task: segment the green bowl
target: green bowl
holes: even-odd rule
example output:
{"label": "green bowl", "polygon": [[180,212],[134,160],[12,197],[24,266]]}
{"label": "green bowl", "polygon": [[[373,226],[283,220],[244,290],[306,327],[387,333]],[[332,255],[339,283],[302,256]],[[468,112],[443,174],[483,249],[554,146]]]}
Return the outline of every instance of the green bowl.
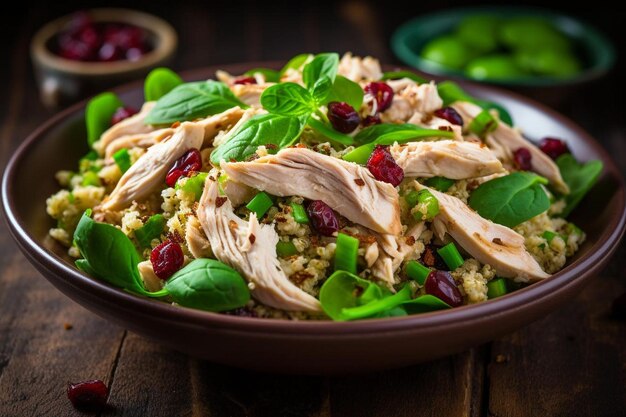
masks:
{"label": "green bowl", "polygon": [[[607,73],[615,62],[615,52],[611,42],[594,28],[589,25],[571,17],[539,8],[497,6],[495,7],[480,7],[458,8],[429,14],[412,19],[400,26],[391,37],[391,47],[397,57],[403,62],[427,74],[511,86],[526,87],[574,85],[597,79]],[[468,77],[463,71],[447,68],[421,57],[420,52],[427,42],[441,35],[451,33],[464,18],[475,14],[492,14],[504,18],[541,16],[553,23],[555,27],[567,35],[576,46],[578,53],[582,55],[584,67],[578,75],[566,78],[555,78],[539,76],[530,76],[502,79],[492,79],[478,80]]]}

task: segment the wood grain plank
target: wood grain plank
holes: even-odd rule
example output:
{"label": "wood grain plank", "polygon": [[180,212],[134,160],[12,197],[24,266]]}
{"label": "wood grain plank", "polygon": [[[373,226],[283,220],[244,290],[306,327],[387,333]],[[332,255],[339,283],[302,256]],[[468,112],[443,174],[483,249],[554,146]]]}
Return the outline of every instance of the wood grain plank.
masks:
{"label": "wood grain plank", "polygon": [[[620,262],[613,262],[609,268],[590,284],[583,292],[564,308],[525,329],[494,343],[491,363],[489,367],[489,416],[508,417],[533,415],[556,416],[623,416],[626,412],[626,323],[611,317],[610,310],[611,302],[626,291],[624,269]],[[615,258],[623,260],[626,255],[626,245],[622,244]]]}

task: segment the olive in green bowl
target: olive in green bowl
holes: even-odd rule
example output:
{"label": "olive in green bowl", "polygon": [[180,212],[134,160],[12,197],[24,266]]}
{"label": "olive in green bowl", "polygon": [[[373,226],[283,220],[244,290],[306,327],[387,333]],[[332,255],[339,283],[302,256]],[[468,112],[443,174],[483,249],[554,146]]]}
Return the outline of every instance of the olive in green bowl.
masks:
{"label": "olive in green bowl", "polygon": [[474,80],[519,87],[558,86],[577,84],[599,78],[611,68],[615,60],[615,52],[610,42],[594,28],[568,16],[541,9],[522,7],[475,7],[471,8],[447,10],[415,18],[402,25],[392,36],[391,47],[400,60],[428,74]]}

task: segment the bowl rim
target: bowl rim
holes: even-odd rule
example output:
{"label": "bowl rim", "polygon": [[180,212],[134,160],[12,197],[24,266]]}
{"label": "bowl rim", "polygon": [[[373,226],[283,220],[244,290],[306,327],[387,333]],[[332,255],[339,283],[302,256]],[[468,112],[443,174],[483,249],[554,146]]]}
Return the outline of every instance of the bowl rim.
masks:
{"label": "bowl rim", "polygon": [[[496,299],[477,304],[463,306],[449,310],[399,317],[347,322],[319,321],[296,321],[232,316],[177,306],[131,294],[82,273],[51,251],[38,244],[36,239],[27,232],[25,224],[20,219],[13,196],[15,179],[19,174],[17,168],[22,160],[44,135],[72,116],[83,111],[88,100],[84,100],[66,109],[49,119],[31,133],[14,152],[5,168],[1,186],[1,198],[5,221],[11,234],[27,257],[47,270],[64,277],[73,286],[80,290],[90,292],[103,300],[138,313],[153,316],[159,315],[164,320],[174,320],[197,326],[220,328],[235,332],[288,334],[298,336],[351,336],[390,332],[406,332],[436,327],[455,326],[520,309],[538,300],[557,297],[567,287],[574,287],[600,270],[618,247],[626,226],[626,186],[620,171],[605,149],[583,129],[569,119],[544,105],[515,93],[489,86],[466,82],[461,82],[463,86],[469,89],[487,90],[513,99],[534,107],[579,133],[585,143],[600,155],[604,163],[603,177],[609,175],[617,181],[616,198],[620,210],[613,216],[597,242],[589,250],[589,254],[577,260],[547,279]],[[185,80],[204,79],[217,68],[223,69],[248,67],[279,67],[278,62],[253,62],[242,64],[216,65],[180,73]],[[142,81],[136,81],[111,90],[117,94],[140,88]]]}
{"label": "bowl rim", "polygon": [[58,33],[71,19],[74,14],[68,14],[51,21],[46,24],[37,31],[31,41],[30,53],[33,60],[43,66],[61,72],[82,75],[96,76],[120,74],[154,66],[171,55],[177,47],[178,39],[175,29],[167,22],[161,18],[141,11],[123,8],[94,8],[86,11],[96,22],[109,21],[131,24],[153,33],[158,40],[154,49],[149,52],[136,61],[123,60],[110,62],[85,62],[66,59],[56,55],[46,46],[50,39]]}
{"label": "bowl rim", "polygon": [[[483,5],[485,6],[470,6],[445,9],[412,18],[401,24],[393,33],[390,40],[390,46],[396,57],[406,64],[427,74],[453,78],[478,83],[486,83],[503,86],[528,87],[546,87],[569,86],[593,80],[607,73],[614,65],[616,58],[615,48],[610,40],[601,32],[589,23],[565,13],[555,11],[548,8],[532,6]],[[537,76],[518,77],[505,79],[488,78],[483,80],[472,79],[459,70],[450,69],[423,58],[410,47],[407,42],[419,27],[421,23],[435,18],[442,19],[489,12],[494,13],[507,13],[520,16],[540,15],[560,21],[563,26],[574,26],[582,29],[585,34],[584,38],[590,39],[597,45],[601,46],[604,58],[586,68],[574,77],[560,79]]]}

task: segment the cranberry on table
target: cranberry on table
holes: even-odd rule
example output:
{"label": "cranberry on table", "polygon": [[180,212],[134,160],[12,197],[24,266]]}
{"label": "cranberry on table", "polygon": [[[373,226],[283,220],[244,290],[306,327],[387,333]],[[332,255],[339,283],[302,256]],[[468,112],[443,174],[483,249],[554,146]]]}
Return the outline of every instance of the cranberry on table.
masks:
{"label": "cranberry on table", "polygon": [[202,158],[198,149],[192,148],[179,158],[170,169],[166,176],[166,182],[169,187],[174,187],[178,179],[182,176],[190,176],[192,173],[200,171],[202,164]]}
{"label": "cranberry on table", "polygon": [[380,116],[377,114],[373,115],[369,115],[365,117],[362,121],[362,127],[366,127],[374,125],[379,124],[382,122]]}
{"label": "cranberry on table", "polygon": [[166,240],[153,249],[150,256],[150,260],[152,264],[155,275],[162,280],[166,280],[182,267],[184,262],[184,255],[179,244],[171,240]]}
{"label": "cranberry on table", "polygon": [[529,171],[532,167],[531,160],[532,162],[532,156],[529,149],[523,147],[514,151],[513,154],[514,161],[516,166],[521,170]]}
{"label": "cranberry on table", "polygon": [[449,272],[445,271],[433,270],[435,271],[430,272],[425,282],[425,289],[426,293],[434,296],[445,302],[452,307],[459,307],[462,303],[462,296],[453,278]]}
{"label": "cranberry on table", "polygon": [[255,78],[250,76],[251,77],[242,77],[236,78],[233,82],[233,84],[238,85],[244,85],[257,84],[257,82]]}
{"label": "cranberry on table", "polygon": [[87,411],[100,411],[105,407],[108,395],[108,389],[102,380],[89,380],[76,383],[68,383],[67,392],[68,399],[69,399],[75,408]]}
{"label": "cranberry on table", "polygon": [[320,200],[314,200],[309,203],[307,207],[307,213],[314,229],[320,234],[326,236],[331,236],[339,230],[339,223],[335,213],[330,206]]}
{"label": "cranberry on table", "polygon": [[111,120],[111,125],[115,125],[123,120],[128,118],[138,113],[139,112],[135,109],[130,107],[119,107],[115,112],[112,117]]}
{"label": "cranberry on table", "polygon": [[334,129],[342,133],[349,133],[355,130],[358,126],[360,122],[360,118],[358,114],[352,106],[344,102],[330,102],[328,105],[327,115],[330,122]]}
{"label": "cranberry on table", "polygon": [[377,103],[377,112],[383,112],[388,109],[391,105],[394,97],[394,92],[392,88],[387,84],[383,82],[372,82],[365,86],[364,91],[374,97]]}
{"label": "cranberry on table", "polygon": [[557,138],[546,137],[540,141],[539,146],[540,150],[541,150],[551,158],[555,160],[560,156],[566,153],[569,153],[570,151],[565,141]]}
{"label": "cranberry on table", "polygon": [[398,165],[389,151],[388,146],[377,145],[367,161],[367,167],[374,177],[376,179],[383,182],[389,183],[395,187],[399,185],[404,178],[404,173],[402,168]]}
{"label": "cranberry on table", "polygon": [[454,125],[463,126],[464,122],[462,117],[454,108],[450,107],[445,107],[435,111],[434,114],[437,117],[446,120]]}

